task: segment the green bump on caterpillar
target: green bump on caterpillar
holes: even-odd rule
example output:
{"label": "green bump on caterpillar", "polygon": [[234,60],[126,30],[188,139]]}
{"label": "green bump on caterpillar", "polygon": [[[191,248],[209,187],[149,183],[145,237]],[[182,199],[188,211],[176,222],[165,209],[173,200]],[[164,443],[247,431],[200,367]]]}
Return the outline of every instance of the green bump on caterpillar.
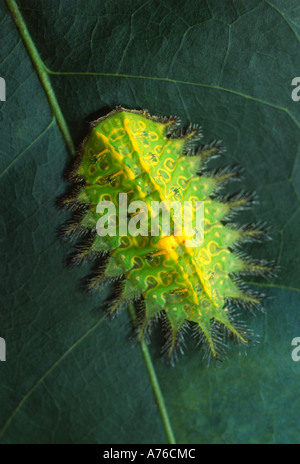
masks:
{"label": "green bump on caterpillar", "polygon": [[[86,290],[102,289],[106,282],[113,283],[115,297],[109,302],[108,314],[112,315],[134,301],[136,310],[138,337],[148,336],[153,322],[162,318],[165,335],[164,354],[173,361],[176,356],[176,348],[182,349],[183,335],[187,326],[191,326],[200,343],[216,358],[223,354],[224,336],[231,334],[244,344],[249,341],[250,331],[239,321],[238,308],[260,308],[263,296],[246,288],[241,278],[246,275],[271,276],[274,272],[274,263],[250,259],[238,250],[243,242],[268,239],[268,230],[264,224],[248,225],[239,227],[229,221],[236,212],[252,205],[255,200],[255,195],[245,193],[224,197],[219,192],[226,183],[240,178],[240,169],[236,166],[225,168],[212,172],[207,170],[208,161],[222,152],[221,142],[217,141],[194,149],[195,142],[202,136],[199,127],[192,125],[185,131],[176,129],[179,124],[178,118],[151,117],[147,111],[128,110],[119,107],[108,115],[93,122],[88,136],[81,145],[78,155],[65,177],[73,185],[69,192],[60,198],[59,204],[73,212],[73,216],[61,229],[62,238],[83,238],[70,258],[70,264],[81,263],[88,259],[96,259],[94,270],[84,283]],[[204,223],[204,242],[200,247],[186,248],[184,237],[144,236],[109,236],[101,237],[95,232],[99,214],[95,211],[99,202],[109,200],[118,205],[119,193],[127,193],[131,201],[143,200],[151,210],[151,201],[187,201],[204,201],[205,216]]]}

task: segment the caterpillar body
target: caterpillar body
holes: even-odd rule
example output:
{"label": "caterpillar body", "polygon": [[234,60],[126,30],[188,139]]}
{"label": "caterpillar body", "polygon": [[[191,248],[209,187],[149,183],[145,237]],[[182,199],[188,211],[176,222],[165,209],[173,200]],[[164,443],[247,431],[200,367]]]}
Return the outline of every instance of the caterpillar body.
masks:
{"label": "caterpillar body", "polygon": [[[134,302],[138,337],[149,337],[153,321],[161,319],[165,335],[163,354],[172,361],[176,359],[178,348],[182,351],[185,330],[190,327],[207,353],[211,354],[216,358],[223,354],[226,338],[231,334],[243,344],[249,342],[250,332],[239,318],[242,308],[260,308],[263,295],[247,289],[242,279],[245,275],[270,276],[274,275],[274,263],[251,259],[239,250],[244,242],[265,240],[269,238],[268,228],[263,223],[238,226],[230,221],[235,213],[252,205],[256,200],[255,195],[247,193],[225,196],[220,194],[225,184],[241,177],[241,171],[238,165],[209,171],[207,166],[210,160],[222,153],[222,144],[218,141],[195,148],[195,144],[202,137],[199,126],[192,125],[185,131],[178,129],[179,121],[176,117],[153,117],[146,111],[130,110],[119,107],[106,116],[92,122],[89,134],[82,144],[77,156],[65,175],[65,179],[73,184],[68,192],[58,200],[61,207],[71,209],[74,217],[61,227],[60,233],[63,238],[82,239],[68,260],[73,264],[94,258],[95,264],[92,274],[85,279],[84,286],[89,291],[100,289],[107,283],[113,284],[114,298],[108,302],[108,314],[113,315],[123,308]],[[121,212],[118,208],[118,200],[121,193],[126,193],[131,201],[143,201],[153,214],[153,202],[171,204],[175,200],[183,205],[187,200],[193,204],[204,203],[204,236],[200,246],[188,247],[184,233],[176,236],[174,226],[175,220],[171,210],[171,235],[163,235],[163,218],[159,219],[158,236],[151,235],[151,221],[148,217],[149,234],[124,235],[115,227],[116,234],[97,234],[99,215],[97,207],[103,201],[112,202],[116,207],[115,226],[121,224]],[[126,218],[128,224],[136,214],[128,214]]]}

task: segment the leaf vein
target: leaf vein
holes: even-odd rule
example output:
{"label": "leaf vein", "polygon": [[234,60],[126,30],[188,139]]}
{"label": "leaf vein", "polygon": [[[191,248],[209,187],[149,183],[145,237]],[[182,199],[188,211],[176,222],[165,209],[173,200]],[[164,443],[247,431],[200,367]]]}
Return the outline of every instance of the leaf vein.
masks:
{"label": "leaf vein", "polygon": [[8,428],[12,422],[14,418],[26,402],[40,385],[43,384],[46,379],[76,347],[81,343],[93,332],[99,327],[101,323],[105,318],[107,316],[103,316],[89,329],[67,349],[57,361],[38,379],[29,391],[25,394],[3,426],[0,431],[0,439]]}

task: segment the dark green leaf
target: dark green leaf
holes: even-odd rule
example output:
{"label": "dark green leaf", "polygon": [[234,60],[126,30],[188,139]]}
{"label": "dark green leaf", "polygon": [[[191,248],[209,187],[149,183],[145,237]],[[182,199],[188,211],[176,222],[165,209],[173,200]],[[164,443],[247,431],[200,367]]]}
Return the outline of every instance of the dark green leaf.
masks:
{"label": "dark green leaf", "polygon": [[[0,439],[2,443],[166,443],[167,415],[178,443],[299,443],[299,364],[291,361],[292,339],[300,335],[299,302],[300,280],[299,266],[300,252],[299,228],[300,218],[300,103],[291,101],[292,79],[299,74],[300,9],[298,0],[175,0],[79,0],[71,2],[66,0],[6,0],[0,7],[1,52],[0,73],[7,83],[7,102],[0,102],[1,139],[0,156],[1,204],[0,209],[1,281],[0,335],[7,342],[7,361],[0,363],[2,385],[0,397]],[[68,128],[75,144],[80,143],[88,126],[87,122],[119,104],[132,108],[146,108],[153,114],[179,115],[184,123],[201,123],[206,141],[221,137],[227,147],[226,162],[237,162],[247,169],[242,188],[258,191],[261,202],[245,220],[267,220],[273,227],[274,241],[251,250],[257,256],[277,259],[282,268],[280,275],[263,290],[274,298],[266,303],[267,315],[244,316],[261,338],[259,344],[250,348],[247,356],[238,353],[233,342],[227,359],[222,365],[212,364],[209,368],[193,344],[174,369],[158,361],[159,333],[151,346],[152,363],[138,345],[130,342],[131,322],[126,311],[112,324],[103,319],[100,296],[87,297],[77,289],[79,280],[89,269],[65,269],[64,260],[70,247],[57,241],[56,228],[67,216],[54,208],[55,198],[66,189],[61,178],[72,144]],[[16,12],[21,13],[29,31],[23,42],[24,34]],[[158,381],[148,375],[154,365]]]}

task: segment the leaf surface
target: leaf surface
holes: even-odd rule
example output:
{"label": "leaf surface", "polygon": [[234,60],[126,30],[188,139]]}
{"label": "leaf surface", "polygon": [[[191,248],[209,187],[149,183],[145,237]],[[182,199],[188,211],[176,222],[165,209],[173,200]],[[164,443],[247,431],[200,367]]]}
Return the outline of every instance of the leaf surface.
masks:
{"label": "leaf surface", "polygon": [[[7,342],[7,362],[0,364],[2,384],[0,396],[0,439],[2,443],[166,443],[166,414],[178,443],[299,443],[300,402],[298,392],[300,364],[291,360],[291,340],[300,335],[299,302],[300,280],[299,266],[300,252],[299,228],[300,218],[300,104],[291,101],[292,80],[299,72],[300,9],[298,0],[237,0],[222,2],[218,0],[179,1],[127,0],[121,2],[82,0],[71,2],[60,0],[8,0],[0,5],[1,53],[0,71],[7,84],[7,102],[0,102],[1,139],[0,154],[1,202],[0,206],[1,292],[0,335]],[[132,108],[147,108],[152,114],[179,115],[185,125],[190,122],[202,124],[205,140],[222,139],[228,149],[223,162],[240,163],[247,172],[241,188],[258,191],[261,202],[244,219],[248,221],[268,221],[273,227],[273,242],[253,247],[255,256],[277,260],[281,266],[280,276],[263,289],[272,299],[266,302],[267,313],[244,317],[260,336],[260,344],[252,346],[244,356],[231,343],[228,358],[222,365],[212,364],[209,368],[193,344],[174,369],[159,362],[159,332],[155,335],[151,350],[152,361],[130,340],[131,322],[126,311],[112,324],[103,319],[101,295],[86,297],[77,288],[79,280],[89,269],[65,269],[64,259],[70,247],[58,242],[55,229],[67,216],[54,208],[55,198],[66,189],[61,177],[69,157],[68,148],[82,140],[90,120],[120,104]],[[21,13],[38,55],[22,40],[15,13]],[[157,377],[148,377],[152,367]]]}

